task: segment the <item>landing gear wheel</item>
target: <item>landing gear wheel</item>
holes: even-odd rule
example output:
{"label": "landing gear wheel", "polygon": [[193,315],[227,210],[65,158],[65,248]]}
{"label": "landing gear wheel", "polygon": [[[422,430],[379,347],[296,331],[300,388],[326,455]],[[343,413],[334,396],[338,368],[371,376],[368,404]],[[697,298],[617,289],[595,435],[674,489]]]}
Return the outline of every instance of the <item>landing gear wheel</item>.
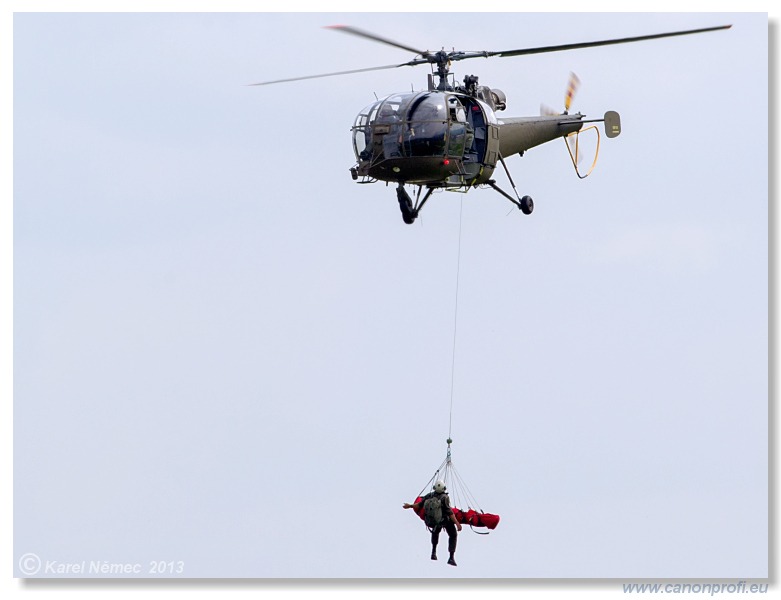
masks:
{"label": "landing gear wheel", "polygon": [[534,202],[530,196],[527,195],[521,198],[520,207],[521,211],[526,215],[530,215],[534,209]]}

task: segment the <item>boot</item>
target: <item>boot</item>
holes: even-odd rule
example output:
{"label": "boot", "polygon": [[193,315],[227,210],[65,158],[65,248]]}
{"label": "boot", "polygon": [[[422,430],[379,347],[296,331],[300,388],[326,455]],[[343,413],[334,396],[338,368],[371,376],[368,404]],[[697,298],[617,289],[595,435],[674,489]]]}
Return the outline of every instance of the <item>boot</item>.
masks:
{"label": "boot", "polygon": [[448,562],[447,560],[447,564],[454,566],[458,566],[457,565],[454,559],[454,555],[455,554],[451,553]]}

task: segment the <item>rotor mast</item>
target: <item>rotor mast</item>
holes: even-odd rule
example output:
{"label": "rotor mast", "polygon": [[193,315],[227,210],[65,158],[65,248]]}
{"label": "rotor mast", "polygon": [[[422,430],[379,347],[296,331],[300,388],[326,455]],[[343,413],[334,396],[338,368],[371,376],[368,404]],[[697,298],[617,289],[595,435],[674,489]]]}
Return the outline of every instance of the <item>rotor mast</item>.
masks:
{"label": "rotor mast", "polygon": [[447,80],[450,69],[450,55],[443,49],[432,56],[436,60],[437,70],[437,76],[440,78],[437,86],[437,90],[442,91],[447,91],[452,88],[448,84]]}

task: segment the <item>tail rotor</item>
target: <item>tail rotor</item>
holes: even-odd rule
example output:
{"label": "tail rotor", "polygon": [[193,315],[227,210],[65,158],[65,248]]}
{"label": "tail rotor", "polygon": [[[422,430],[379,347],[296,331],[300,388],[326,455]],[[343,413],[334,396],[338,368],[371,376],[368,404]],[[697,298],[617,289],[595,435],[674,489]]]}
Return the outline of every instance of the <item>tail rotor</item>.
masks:
{"label": "tail rotor", "polygon": [[580,85],[580,80],[574,72],[571,72],[569,77],[567,89],[565,96],[564,107],[564,111],[560,112],[545,104],[540,104],[540,112],[541,116],[555,116],[568,114],[575,95]]}
{"label": "tail rotor", "polygon": [[565,109],[564,114],[568,114],[573,100],[576,93],[580,85],[580,80],[574,72],[570,72],[570,76],[568,84],[567,92],[565,98]]}

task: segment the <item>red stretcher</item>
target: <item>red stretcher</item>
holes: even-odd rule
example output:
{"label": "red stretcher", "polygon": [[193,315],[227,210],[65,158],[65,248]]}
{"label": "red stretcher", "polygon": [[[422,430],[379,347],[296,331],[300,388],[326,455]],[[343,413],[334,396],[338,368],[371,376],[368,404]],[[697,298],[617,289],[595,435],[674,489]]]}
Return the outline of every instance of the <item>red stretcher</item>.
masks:
{"label": "red stretcher", "polygon": [[[453,507],[452,510],[457,520],[463,525],[469,525],[473,527],[485,527],[491,530],[495,529],[500,519],[499,515],[481,512],[470,509],[466,511]],[[421,519],[425,521],[425,516],[422,504],[415,512]],[[419,503],[422,499],[419,495],[413,503]]]}

